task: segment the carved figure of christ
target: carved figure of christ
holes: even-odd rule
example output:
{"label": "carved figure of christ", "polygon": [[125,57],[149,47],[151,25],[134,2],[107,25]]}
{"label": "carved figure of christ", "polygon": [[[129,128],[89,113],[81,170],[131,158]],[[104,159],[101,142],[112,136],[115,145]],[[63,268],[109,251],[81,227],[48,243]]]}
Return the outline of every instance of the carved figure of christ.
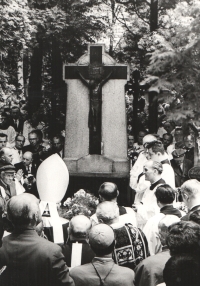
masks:
{"label": "carved figure of christ", "polygon": [[101,131],[102,127],[102,88],[105,83],[110,79],[127,79],[127,66],[117,66],[116,64],[107,66],[102,64],[102,45],[97,45],[93,46],[90,46],[89,49],[90,60],[89,65],[86,66],[82,65],[78,66],[77,65],[65,66],[65,79],[75,79],[79,78],[89,89],[90,105],[88,120],[89,134],[89,154],[96,154],[101,155],[101,151],[102,133]]}
{"label": "carved figure of christ", "polygon": [[84,78],[84,77],[79,70],[78,73],[83,83],[87,86],[89,90],[90,100],[90,108],[88,120],[88,126],[90,130],[90,138],[89,143],[90,141],[89,153],[92,154],[101,154],[101,125],[102,95],[102,87],[109,79],[113,71],[110,72],[105,78],[101,80],[97,79],[92,79],[88,80]]}

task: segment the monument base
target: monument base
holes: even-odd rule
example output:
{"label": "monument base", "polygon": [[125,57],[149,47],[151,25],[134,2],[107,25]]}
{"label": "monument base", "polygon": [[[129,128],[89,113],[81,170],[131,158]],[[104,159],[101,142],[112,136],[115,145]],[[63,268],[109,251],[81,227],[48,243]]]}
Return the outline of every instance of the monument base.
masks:
{"label": "monument base", "polygon": [[71,197],[80,189],[84,189],[89,191],[91,193],[98,197],[98,190],[101,184],[105,182],[111,182],[115,183],[118,187],[119,192],[119,196],[118,201],[119,205],[129,206],[130,202],[128,201],[129,179],[129,175],[122,177],[115,177],[110,175],[112,174],[96,174],[96,176],[91,176],[91,174],[83,173],[85,174],[70,174],[69,183],[68,189],[63,201],[67,199],[65,198]]}
{"label": "monument base", "polygon": [[70,176],[69,185],[67,193],[65,197],[71,197],[74,193],[80,189],[85,189],[89,191],[98,197],[98,190],[101,184],[105,182],[111,182],[115,183],[118,187],[120,194],[119,199],[119,203],[127,206],[128,201],[127,196],[128,196],[129,176],[129,161],[126,159],[118,159],[120,158],[113,159],[100,155],[89,155],[79,158],[64,158],[64,161],[67,166]]}

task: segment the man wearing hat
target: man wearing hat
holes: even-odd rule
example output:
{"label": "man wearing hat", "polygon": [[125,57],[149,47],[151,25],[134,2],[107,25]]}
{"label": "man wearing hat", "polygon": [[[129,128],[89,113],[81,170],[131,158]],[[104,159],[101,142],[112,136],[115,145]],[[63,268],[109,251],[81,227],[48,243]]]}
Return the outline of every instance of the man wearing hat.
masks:
{"label": "man wearing hat", "polygon": [[11,231],[12,228],[10,224],[6,218],[4,214],[4,213],[6,209],[6,204],[8,200],[12,197],[16,195],[16,190],[14,181],[15,168],[14,166],[10,164],[11,165],[7,165],[0,168],[0,241],[5,229]]}
{"label": "man wearing hat", "polygon": [[174,171],[175,175],[175,185],[176,187],[180,187],[183,183],[189,179],[188,175],[188,171],[193,167],[192,161],[189,160],[185,158],[186,149],[175,149],[172,153],[173,158],[171,161],[171,165]]}
{"label": "man wearing hat", "polygon": [[0,204],[1,206],[3,201],[3,208],[4,208],[7,201],[12,197],[16,195],[18,195],[24,192],[25,190],[22,186],[16,178],[15,180],[15,175],[16,171],[14,166],[10,164],[9,164],[0,168]]}
{"label": "man wearing hat", "polygon": [[105,224],[99,224],[92,228],[89,234],[89,242],[92,249],[96,255],[92,262],[84,265],[73,268],[70,272],[70,276],[72,277],[74,281],[76,286],[84,286],[105,285],[120,286],[118,285],[129,286],[134,285],[134,280],[135,276],[133,271],[128,268],[119,266],[115,264],[112,258],[112,253],[114,249],[115,243],[115,238],[113,230],[111,227]]}
{"label": "man wearing hat", "polygon": [[16,189],[10,186],[13,185],[14,176],[15,172],[15,168],[14,166],[10,164],[11,165],[7,165],[0,168],[0,197],[1,197],[6,201],[8,201],[11,197],[16,195]]}

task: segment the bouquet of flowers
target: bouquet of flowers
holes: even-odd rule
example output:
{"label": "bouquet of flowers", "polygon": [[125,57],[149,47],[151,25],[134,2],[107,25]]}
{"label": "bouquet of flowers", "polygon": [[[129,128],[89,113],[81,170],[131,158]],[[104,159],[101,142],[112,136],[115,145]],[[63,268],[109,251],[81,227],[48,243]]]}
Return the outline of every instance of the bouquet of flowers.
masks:
{"label": "bouquet of flowers", "polygon": [[98,198],[97,198],[91,194],[86,192],[85,190],[81,189],[75,193],[73,198],[69,198],[64,202],[62,206],[59,207],[58,211],[60,216],[62,217],[70,220],[74,216],[82,214],[88,217],[92,216],[96,211],[96,208],[99,203],[99,202]]}

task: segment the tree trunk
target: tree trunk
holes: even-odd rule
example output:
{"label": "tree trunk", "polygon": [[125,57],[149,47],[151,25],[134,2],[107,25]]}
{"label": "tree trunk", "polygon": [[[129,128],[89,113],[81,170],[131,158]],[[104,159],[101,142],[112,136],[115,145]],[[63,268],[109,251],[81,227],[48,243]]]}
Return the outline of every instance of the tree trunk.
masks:
{"label": "tree trunk", "polygon": [[41,92],[42,84],[42,69],[43,49],[43,44],[41,39],[39,40],[38,41],[38,46],[34,48],[33,55],[31,59],[31,73],[29,79],[29,87],[28,94],[29,110],[31,114],[35,112],[37,110],[42,99],[42,90]]}
{"label": "tree trunk", "polygon": [[154,91],[150,91],[152,92],[149,92],[149,132],[152,133],[157,133],[158,127],[158,97],[158,93]]}
{"label": "tree trunk", "polygon": [[18,62],[18,83],[20,92],[19,96],[22,97],[24,96],[24,84],[23,69],[23,50],[22,52],[21,50],[20,55]]}
{"label": "tree trunk", "polygon": [[52,43],[52,82],[53,86],[52,93],[51,101],[52,109],[52,116],[51,129],[52,135],[55,135],[61,131],[61,129],[66,128],[61,126],[63,125],[61,124],[60,123],[58,119],[58,124],[56,124],[56,120],[54,120],[59,118],[61,112],[65,114],[66,110],[66,96],[67,94],[66,89],[66,85],[63,79],[63,64],[58,44],[55,38],[53,38]]}
{"label": "tree trunk", "polygon": [[137,70],[135,70],[132,75],[134,80],[134,89],[133,106],[133,117],[132,126],[134,137],[137,138],[138,132],[138,123],[137,125],[138,119],[137,111],[138,107],[138,101],[140,90],[139,82],[140,76],[140,72]]}
{"label": "tree trunk", "polygon": [[150,9],[150,31],[152,32],[157,30],[158,26],[158,0],[151,0]]}
{"label": "tree trunk", "polygon": [[114,33],[115,17],[115,0],[111,0],[111,11],[112,15],[111,22],[111,28],[110,43],[109,50],[109,54],[112,58],[113,54],[114,38]]}

